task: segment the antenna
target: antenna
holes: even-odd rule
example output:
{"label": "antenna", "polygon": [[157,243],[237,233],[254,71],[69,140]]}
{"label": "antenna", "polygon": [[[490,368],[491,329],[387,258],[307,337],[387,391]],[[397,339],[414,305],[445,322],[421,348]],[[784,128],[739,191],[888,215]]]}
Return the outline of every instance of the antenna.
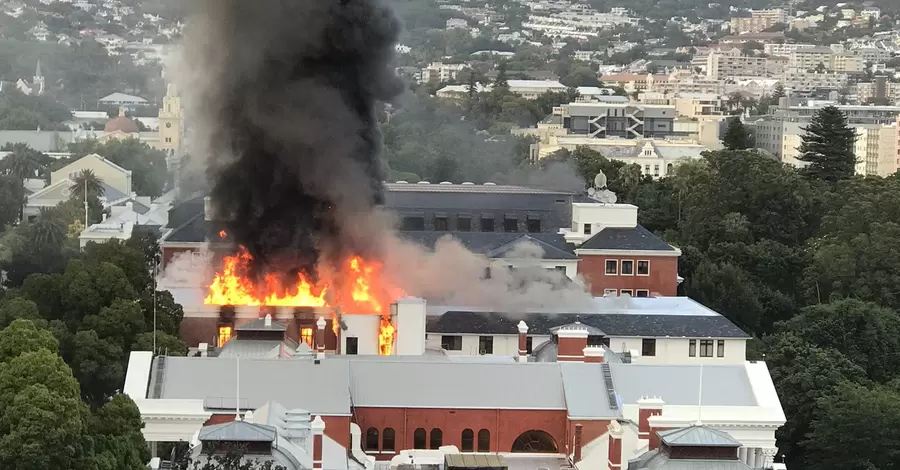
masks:
{"label": "antenna", "polygon": [[702,425],[702,419],[701,421],[702,413],[702,395],[703,389],[702,391],[703,381],[703,365],[701,362],[700,367],[700,374],[698,392],[698,414],[697,425]]}

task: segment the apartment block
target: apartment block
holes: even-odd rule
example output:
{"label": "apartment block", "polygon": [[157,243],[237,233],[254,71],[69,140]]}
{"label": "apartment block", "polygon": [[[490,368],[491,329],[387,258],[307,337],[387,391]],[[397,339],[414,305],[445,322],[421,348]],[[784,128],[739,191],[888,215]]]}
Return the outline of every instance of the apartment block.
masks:
{"label": "apartment block", "polygon": [[815,48],[817,46],[813,44],[800,44],[778,43],[768,43],[764,45],[764,51],[767,55],[774,56],[781,56],[788,57],[795,51],[803,49]]}
{"label": "apartment block", "polygon": [[786,73],[783,77],[783,82],[784,87],[795,92],[810,92],[823,89],[834,90],[838,90],[844,88],[848,82],[848,74],[828,72],[821,73],[813,72],[802,72],[797,71]]}
{"label": "apartment block", "polygon": [[790,55],[790,65],[791,71],[800,73],[813,71],[820,67],[826,70],[831,70],[832,56],[834,53],[829,47],[815,47],[811,48],[806,48],[793,51]]}
{"label": "apartment block", "polygon": [[459,72],[469,67],[465,64],[447,64],[440,62],[434,62],[422,69],[419,81],[420,83],[439,82],[445,82],[455,80]]}
{"label": "apartment block", "polygon": [[616,137],[629,139],[642,138],[661,138],[672,134],[676,115],[675,106],[626,103],[587,103],[577,102],[554,107],[553,114],[562,118],[563,127],[568,133],[596,138]]}
{"label": "apartment block", "polygon": [[786,24],[788,20],[788,16],[784,9],[767,9],[765,10],[750,10],[750,16],[747,17],[733,18],[730,21],[731,32],[735,34],[746,33],[756,33],[761,32],[779,23]]}
{"label": "apartment block", "polygon": [[898,171],[897,156],[898,132],[897,123],[889,125],[856,125],[857,139],[855,146],[855,154],[857,158],[856,173],[861,175],[872,176],[888,176]]}
{"label": "apartment block", "polygon": [[707,58],[706,65],[706,76],[721,79],[736,77],[754,77],[767,76],[769,73],[767,66],[767,58],[763,57],[751,56],[743,55],[740,50],[736,49],[721,51],[712,51]]}

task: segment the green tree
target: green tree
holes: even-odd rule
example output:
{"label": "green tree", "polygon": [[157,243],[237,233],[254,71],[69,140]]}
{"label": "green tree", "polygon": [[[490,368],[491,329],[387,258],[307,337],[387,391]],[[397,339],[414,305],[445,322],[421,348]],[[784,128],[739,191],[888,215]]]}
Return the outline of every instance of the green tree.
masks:
{"label": "green tree", "polygon": [[505,90],[507,93],[509,89],[507,78],[507,64],[505,61],[501,61],[498,65],[498,72],[493,84],[493,89],[502,92]]}
{"label": "green tree", "polygon": [[95,452],[99,470],[145,470],[150,459],[149,449],[141,431],[143,424],[140,411],[134,402],[127,395],[117,394],[96,411],[91,422],[91,433],[95,442]]}
{"label": "green tree", "polygon": [[111,139],[102,143],[95,140],[82,141],[69,144],[69,151],[72,152],[72,157],[77,159],[89,154],[96,153],[125,169],[133,171],[133,188],[138,195],[143,196],[159,197],[163,193],[168,177],[168,172],[165,152],[155,149],[135,138],[127,139]]}
{"label": "green tree", "polygon": [[855,171],[856,160],[854,145],[857,137],[854,130],[848,126],[846,117],[837,107],[830,106],[821,109],[815,113],[809,125],[803,129],[806,133],[801,136],[802,142],[799,150],[800,154],[798,159],[808,164],[801,170],[807,177],[831,182],[852,177]]}
{"label": "green tree", "polygon": [[10,152],[2,161],[0,165],[0,171],[21,181],[39,176],[47,166],[49,157],[31,148],[24,142],[5,144],[3,150]]}
{"label": "green tree", "polygon": [[748,129],[742,124],[740,117],[735,116],[729,119],[725,133],[723,137],[723,144],[727,150],[745,150],[753,147],[753,139]]}
{"label": "green tree", "polygon": [[98,314],[85,317],[81,327],[86,330],[93,330],[104,340],[112,341],[120,347],[122,351],[130,351],[136,336],[145,330],[144,316],[138,304],[133,301],[124,299],[115,299],[110,306],[102,308]]}
{"label": "green tree", "polygon": [[[156,352],[168,356],[186,356],[187,352],[187,345],[176,336],[162,331],[158,331],[156,337]],[[137,336],[132,349],[142,351],[153,351],[153,331],[148,331]]]}
{"label": "green tree", "polygon": [[71,198],[78,201],[84,201],[86,193],[88,197],[99,197],[104,195],[105,191],[102,179],[95,175],[93,171],[89,169],[84,169],[76,176],[70,188]]}
{"label": "green tree", "polygon": [[37,219],[34,223],[29,225],[29,234],[36,244],[42,247],[48,247],[59,246],[63,244],[67,238],[66,225],[60,218],[56,217],[54,212],[45,208],[41,208],[40,213]]}
{"label": "green tree", "polygon": [[81,393],[84,400],[94,407],[100,406],[123,386],[125,374],[124,368],[125,362],[125,352],[115,339],[100,338],[94,330],[78,331],[74,336],[72,357],[70,361],[74,374],[81,386]]}
{"label": "green tree", "polygon": [[37,328],[31,321],[22,319],[17,319],[8,326],[0,331],[0,363],[5,362],[22,354],[29,352],[34,352],[43,349],[53,352],[57,352],[59,348],[59,343],[49,331]]}
{"label": "green tree", "polygon": [[21,217],[21,213],[26,200],[25,192],[22,181],[12,176],[0,175],[0,233],[8,226],[17,222]]}

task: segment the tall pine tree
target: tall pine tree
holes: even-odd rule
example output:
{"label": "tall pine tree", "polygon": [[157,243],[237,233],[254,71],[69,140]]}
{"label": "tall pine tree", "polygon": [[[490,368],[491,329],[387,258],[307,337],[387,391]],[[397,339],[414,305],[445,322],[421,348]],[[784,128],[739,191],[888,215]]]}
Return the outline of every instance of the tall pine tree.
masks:
{"label": "tall pine tree", "polygon": [[726,149],[731,150],[745,150],[751,148],[754,144],[753,139],[748,130],[742,123],[740,118],[736,116],[729,119],[725,133],[723,137],[723,143]]}
{"label": "tall pine tree", "polygon": [[798,160],[808,163],[801,171],[807,177],[831,182],[852,177],[855,171],[856,160],[854,145],[857,137],[854,129],[848,126],[847,118],[840,110],[833,106],[829,106],[821,109],[814,115],[809,125],[803,129],[805,133],[802,138]]}

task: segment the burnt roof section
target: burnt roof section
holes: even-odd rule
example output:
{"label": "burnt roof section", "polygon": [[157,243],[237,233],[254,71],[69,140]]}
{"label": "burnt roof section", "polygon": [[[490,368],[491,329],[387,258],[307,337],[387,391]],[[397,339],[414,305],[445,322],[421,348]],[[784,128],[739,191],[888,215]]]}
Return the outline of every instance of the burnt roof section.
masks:
{"label": "burnt roof section", "polygon": [[[207,231],[207,224],[204,218],[201,206],[201,211],[180,225],[176,225],[170,234],[165,238],[164,242],[193,243],[202,243],[206,241]],[[172,221],[170,220],[170,225],[174,225]]]}
{"label": "burnt roof section", "polygon": [[529,327],[528,335],[551,335],[553,330],[557,327],[579,321],[583,324],[601,330],[608,336],[633,337],[675,337],[750,338],[747,334],[722,315],[671,315],[626,313],[620,314],[601,314],[567,313],[557,314],[535,313],[505,313],[452,310],[439,315],[428,316],[427,329],[428,333],[449,334],[518,334],[517,323],[523,319]]}
{"label": "burnt roof section", "polygon": [[385,191],[392,192],[407,192],[430,193],[438,192],[445,193],[465,193],[488,194],[546,194],[571,196],[572,192],[557,190],[553,190],[520,186],[508,185],[486,184],[451,184],[429,183],[422,182],[418,183],[384,183]]}
{"label": "burnt roof section", "polygon": [[277,321],[271,320],[269,325],[266,325],[266,318],[259,318],[239,325],[235,327],[235,331],[239,332],[264,331],[276,331],[281,332],[286,331],[286,326],[282,323]]}
{"label": "burnt roof section", "polygon": [[675,249],[659,237],[640,225],[633,228],[605,228],[591,237],[580,246],[579,249],[599,250],[629,250],[652,251],[670,251],[674,253]]}
{"label": "burnt roof section", "polygon": [[543,249],[542,259],[578,259],[573,253],[574,245],[567,244],[562,235],[555,233],[531,233],[527,234],[498,232],[446,232],[424,231],[401,231],[397,234],[406,239],[433,249],[439,239],[448,236],[454,238],[470,251],[493,258],[503,258],[508,256],[515,245],[521,242],[535,243]]}

